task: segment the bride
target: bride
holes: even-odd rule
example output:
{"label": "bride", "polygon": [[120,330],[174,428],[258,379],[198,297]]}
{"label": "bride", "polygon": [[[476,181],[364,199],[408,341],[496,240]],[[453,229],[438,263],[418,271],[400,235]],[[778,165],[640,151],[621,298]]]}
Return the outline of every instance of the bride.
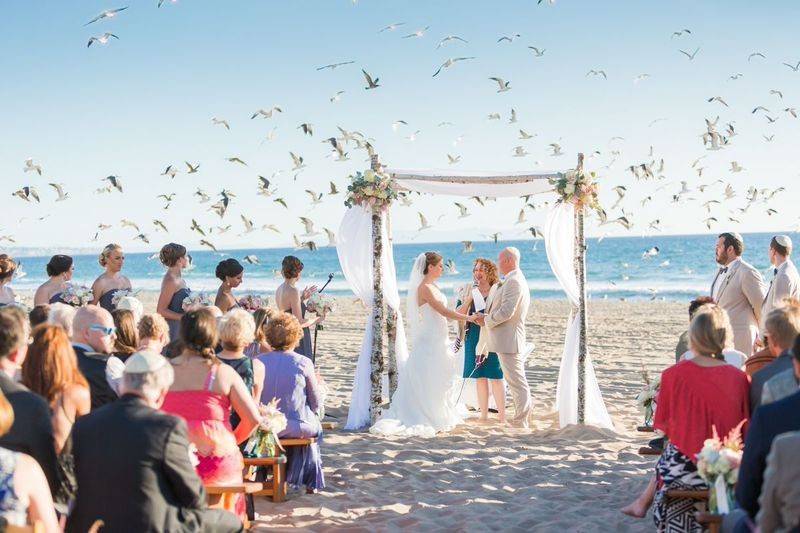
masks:
{"label": "bride", "polygon": [[447,309],[447,299],[434,283],[443,273],[443,257],[434,252],[425,252],[417,257],[413,266],[408,289],[407,316],[412,344],[412,349],[389,408],[369,430],[373,434],[433,437],[438,431],[447,431],[464,421],[457,410],[456,401],[458,370],[455,355],[450,348],[447,319],[473,321],[469,316]]}

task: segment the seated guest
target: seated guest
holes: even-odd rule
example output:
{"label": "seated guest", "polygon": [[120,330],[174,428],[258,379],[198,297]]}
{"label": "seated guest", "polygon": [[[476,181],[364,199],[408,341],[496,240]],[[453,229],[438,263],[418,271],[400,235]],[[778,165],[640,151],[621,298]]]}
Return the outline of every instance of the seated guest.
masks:
{"label": "seated guest", "polygon": [[217,266],[215,272],[216,277],[222,281],[217,293],[214,304],[224,313],[231,309],[239,306],[238,302],[232,292],[233,289],[241,285],[243,279],[244,267],[235,258],[229,258],[220,262]]}
{"label": "seated guest", "polygon": [[112,353],[112,355],[123,362],[136,351],[139,343],[137,327],[133,312],[129,310],[119,309],[112,312],[112,317],[116,331]]}
{"label": "seated guest", "polygon": [[265,330],[269,320],[275,312],[270,308],[259,308],[253,315],[255,326],[255,337],[252,343],[245,348],[244,353],[251,358],[256,358],[259,354],[271,352],[273,350],[266,341]]}
{"label": "seated guest", "polygon": [[65,331],[61,327],[52,325],[43,325],[33,331],[33,341],[29,348],[22,370],[22,383],[31,390],[47,400],[52,413],[51,417],[60,474],[59,489],[53,493],[53,498],[58,505],[61,512],[65,512],[75,493],[75,485],[71,439],[72,428],[77,418],[89,413],[91,403],[88,383],[78,368],[76,356]]}
{"label": "seated guest", "polygon": [[27,355],[29,334],[24,313],[18,308],[13,306],[0,309],[0,389],[14,410],[15,418],[13,425],[0,439],[0,447],[23,453],[32,457],[38,462],[44,472],[51,490],[55,492],[58,487],[57,464],[51,413],[46,401],[41,397],[13,380]]}
{"label": "seated guest", "polygon": [[75,315],[77,311],[75,307],[62,303],[58,302],[48,306],[49,310],[47,319],[47,323],[60,326],[65,330],[68,336],[71,340],[73,336],[73,324]]}
{"label": "seated guest", "polygon": [[[61,531],[45,476],[38,462],[28,455],[0,446],[0,516],[7,524],[19,527],[38,522],[44,526],[43,532],[56,533]],[[0,393],[0,438],[8,432],[15,420],[15,414],[11,405],[2,393]]]}
{"label": "seated guest", "polygon": [[38,287],[34,295],[33,306],[56,303],[60,301],[61,294],[66,288],[68,283],[72,278],[74,270],[74,266],[72,257],[65,255],[54,255],[50,260],[46,266],[46,272],[50,279]]}
{"label": "seated guest", "polygon": [[13,290],[8,284],[12,281],[18,265],[13,258],[6,254],[0,254],[0,306],[12,304],[16,302],[16,295]]}
{"label": "seated guest", "polygon": [[47,322],[50,309],[49,303],[44,305],[34,307],[29,313],[28,317],[31,329],[32,329],[39,325]]}
{"label": "seated guest", "polygon": [[120,245],[111,243],[107,245],[100,254],[98,262],[105,270],[94,282],[92,286],[93,301],[91,303],[100,306],[110,312],[112,312],[117,308],[114,304],[114,298],[117,292],[131,290],[131,284],[128,278],[120,273],[124,264],[125,256]]}
{"label": "seated guest", "polygon": [[173,378],[173,371],[168,361],[158,354],[140,352],[128,358],[121,386],[122,394],[119,400],[94,411],[76,422],[73,435],[76,473],[78,484],[77,499],[67,522],[66,532],[85,533],[97,519],[104,521],[102,531],[183,531],[226,532],[242,531],[242,525],[232,513],[207,508],[205,490],[189,458],[189,442],[186,425],[182,419],[159,411]]}
{"label": "seated guest", "polygon": [[[759,509],[759,497],[761,493],[767,456],[774,440],[777,436],[783,433],[800,430],[800,391],[785,398],[760,407],[753,414],[745,441],[745,446],[735,491],[737,502],[741,508],[745,510],[751,519],[755,518]],[[795,343],[793,348],[796,365],[800,365],[800,338]]]}
{"label": "seated guest", "polygon": [[800,390],[800,364],[793,362],[793,368],[782,372],[774,376],[765,383],[762,392],[761,405],[765,405],[784,398],[791,395]]}
{"label": "seated guest", "polygon": [[763,387],[768,380],[784,371],[792,369],[792,358],[791,348],[800,331],[800,303],[794,302],[772,310],[766,319],[765,326],[769,340],[768,348],[772,354],[776,356],[776,359],[753,375],[750,393],[750,407],[752,413],[760,405]]}
{"label": "seated guest", "polygon": [[[253,341],[255,325],[252,315],[243,309],[231,309],[222,318],[219,323],[219,339],[223,349],[216,355],[222,362],[232,367],[240,376],[256,402],[259,401],[265,377],[265,371],[263,363],[256,359],[252,359],[246,356],[242,350]],[[231,424],[234,428],[239,422],[238,416],[234,411],[231,415]]]}
{"label": "seated guest", "polygon": [[796,531],[800,523],[800,471],[800,463],[797,459],[797,450],[800,450],[800,432],[790,432],[778,436],[774,441],[767,459],[763,489],[759,499],[760,507],[756,522],[762,532],[783,532]]}
{"label": "seated guest", "polygon": [[[676,363],[680,361],[682,357],[689,349],[689,333],[688,329],[680,335],[675,351]],[[697,298],[696,298],[690,302],[688,311],[689,317],[689,322],[690,322],[700,307],[704,305],[713,303],[712,297],[702,296]]]}
{"label": "seated guest", "polygon": [[115,328],[112,316],[109,312],[99,306],[89,305],[78,309],[73,324],[73,347],[76,353],[79,368],[89,383],[91,395],[91,409],[93,410],[117,399],[117,395],[107,382],[106,377],[106,370],[109,354],[113,351],[115,336]]}
{"label": "seated guest", "polygon": [[[277,313],[270,321],[265,333],[268,342],[275,351],[257,357],[265,366],[266,379],[260,401],[266,404],[275,398],[279,398],[278,409],[287,417],[287,426],[278,438],[305,438],[321,436],[322,431],[320,421],[317,413],[320,408],[318,386],[313,364],[309,358],[299,355],[294,351],[303,337],[303,331],[297,318],[288,313]],[[290,447],[287,451],[287,482],[294,487],[305,486],[309,492],[324,488],[324,482],[319,445],[315,443],[310,446],[302,447]]]}
{"label": "seated guest", "polygon": [[160,353],[169,342],[169,329],[166,321],[160,314],[154,313],[142,316],[137,328],[139,341],[138,351],[146,351],[154,353]]}
{"label": "seated guest", "polygon": [[[743,353],[738,351],[733,348],[733,335],[727,335],[726,346],[722,353],[723,361],[738,369],[742,369],[747,358]],[[687,351],[679,357],[679,361],[684,360],[691,360],[696,356],[687,345]],[[723,313],[723,327],[732,330],[727,313]],[[699,311],[704,310],[706,304],[702,304],[701,306],[694,309],[692,316],[696,315]],[[699,298],[692,303],[706,301],[706,298]],[[715,305],[713,303],[709,305]]]}
{"label": "seated guest", "polygon": [[[256,404],[241,378],[234,369],[220,362],[214,351],[218,342],[217,323],[212,311],[206,307],[183,314],[179,335],[184,348],[181,354],[170,361],[175,371],[175,379],[165,399],[162,409],[166,412],[182,417],[188,425],[189,440],[196,445],[198,461],[197,470],[204,483],[221,484],[239,484],[243,482],[243,459],[237,444],[245,442],[258,423],[260,415]],[[245,502],[241,495],[225,495],[222,499],[222,507],[244,518]],[[233,429],[230,424],[231,408],[239,415],[241,422]]]}

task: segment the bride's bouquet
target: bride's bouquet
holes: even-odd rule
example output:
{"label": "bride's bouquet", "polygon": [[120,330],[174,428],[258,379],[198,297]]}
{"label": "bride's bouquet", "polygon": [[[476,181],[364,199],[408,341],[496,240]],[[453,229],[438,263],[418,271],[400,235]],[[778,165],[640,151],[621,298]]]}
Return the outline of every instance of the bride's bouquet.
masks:
{"label": "bride's bouquet", "polygon": [[705,440],[703,448],[696,456],[698,473],[711,487],[709,494],[709,511],[713,513],[726,514],[732,509],[733,499],[733,488],[737,480],[743,452],[743,445],[741,435],[741,429],[746,420],[744,420],[734,427],[724,439],[720,440],[715,427],[712,425],[713,438]]}
{"label": "bride's bouquet", "polygon": [[135,298],[140,291],[134,291],[130,289],[116,289],[112,298],[111,303],[114,309],[118,308],[121,301],[125,298]]}
{"label": "bride's bouquet", "polygon": [[61,295],[60,299],[65,303],[77,307],[88,305],[93,299],[93,294],[90,288],[83,286],[76,285],[71,283],[67,283],[65,288]]}
{"label": "bride's bouquet", "polygon": [[185,297],[182,303],[182,308],[185,312],[212,305],[211,301],[205,292],[201,291],[198,292],[190,291],[188,296]]}
{"label": "bride's bouquet", "polygon": [[267,404],[260,404],[259,409],[260,419],[259,424],[255,432],[250,438],[244,448],[244,455],[247,457],[273,457],[277,455],[277,450],[282,448],[279,441],[278,436],[287,427],[287,420],[284,414],[278,410],[277,406],[280,401],[278,398],[274,398]]}
{"label": "bride's bouquet", "polygon": [[268,303],[268,298],[250,294],[251,295],[246,295],[239,299],[238,302],[239,306],[243,309],[250,312],[254,312],[259,309],[267,307]]}
{"label": "bride's bouquet", "polygon": [[645,425],[649,427],[652,423],[656,407],[656,399],[660,388],[661,376],[659,373],[655,378],[651,378],[647,370],[643,369],[642,374],[644,384],[636,398],[637,405],[645,417]]}
{"label": "bride's bouquet", "polygon": [[335,311],[336,307],[336,301],[333,297],[316,292],[310,296],[307,302],[307,309],[311,312],[319,316],[326,315]]}

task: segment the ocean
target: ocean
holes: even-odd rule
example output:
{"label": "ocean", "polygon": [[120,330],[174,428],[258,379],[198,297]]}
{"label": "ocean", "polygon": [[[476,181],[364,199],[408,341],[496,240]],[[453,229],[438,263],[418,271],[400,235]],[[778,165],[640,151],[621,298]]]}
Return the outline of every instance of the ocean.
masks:
{"label": "ocean", "polygon": [[[624,237],[588,240],[588,294],[591,299],[609,299],[686,301],[708,292],[717,267],[714,260],[715,235]],[[193,290],[216,290],[219,284],[213,274],[217,262],[226,257],[234,257],[242,261],[246,268],[244,281],[239,292],[270,295],[281,282],[278,272],[282,258],[289,254],[297,256],[306,264],[300,285],[324,283],[330,272],[335,275],[326,292],[345,296],[352,294],[341,272],[335,247],[324,247],[314,252],[284,248],[230,250],[217,253],[206,251],[192,251],[193,269],[184,275]],[[394,253],[401,293],[405,291],[412,263],[419,253],[432,250],[455,262],[457,273],[445,273],[438,284],[450,295],[453,288],[471,280],[472,261],[480,256],[494,260],[504,246],[517,246],[522,252],[522,269],[528,280],[533,299],[561,299],[564,295],[549,267],[543,241],[525,241],[475,242],[473,251],[465,254],[461,243],[429,243],[395,244]],[[156,257],[148,253],[127,253],[124,274],[130,278],[135,289],[159,290],[164,269]],[[33,290],[46,279],[45,267],[50,255],[19,256],[25,275],[14,280],[11,286],[18,290]],[[767,251],[772,234],[744,234],[746,246],[744,259],[760,269],[768,281],[771,277]],[[102,271],[95,255],[75,254],[75,281],[89,286]],[[261,262],[257,265],[245,264],[243,258],[247,255],[256,255]],[[644,252],[658,246],[659,254],[652,257],[643,257]],[[793,242],[800,242],[800,234],[792,233]]]}

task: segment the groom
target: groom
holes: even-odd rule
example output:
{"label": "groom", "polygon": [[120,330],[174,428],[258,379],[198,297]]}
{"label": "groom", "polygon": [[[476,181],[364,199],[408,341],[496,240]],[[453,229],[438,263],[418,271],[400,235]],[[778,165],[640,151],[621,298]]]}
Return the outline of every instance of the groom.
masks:
{"label": "groom", "polygon": [[519,268],[520,254],[518,248],[508,247],[501,251],[498,258],[498,268],[505,279],[491,299],[487,303],[486,314],[477,316],[476,321],[480,326],[487,328],[488,338],[488,351],[497,353],[502,367],[504,377],[510,388],[515,412],[510,424],[527,429],[529,416],[532,409],[532,400],[528,382],[525,374],[524,361],[526,338],[524,325],[530,303],[530,294],[526,279]]}

